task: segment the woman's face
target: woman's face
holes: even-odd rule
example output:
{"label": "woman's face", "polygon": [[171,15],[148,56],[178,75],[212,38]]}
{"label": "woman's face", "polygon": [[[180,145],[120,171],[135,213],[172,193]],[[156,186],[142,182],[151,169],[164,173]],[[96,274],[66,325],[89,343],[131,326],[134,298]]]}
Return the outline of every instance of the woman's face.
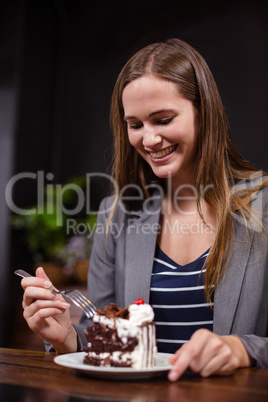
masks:
{"label": "woman's face", "polygon": [[152,75],[146,75],[129,83],[124,89],[122,98],[124,110],[124,118],[127,123],[128,136],[131,144],[151,167],[156,176],[163,178],[172,177],[180,182],[192,183],[197,146],[198,126],[198,121],[197,112],[192,102],[181,96],[175,84],[164,80]]}

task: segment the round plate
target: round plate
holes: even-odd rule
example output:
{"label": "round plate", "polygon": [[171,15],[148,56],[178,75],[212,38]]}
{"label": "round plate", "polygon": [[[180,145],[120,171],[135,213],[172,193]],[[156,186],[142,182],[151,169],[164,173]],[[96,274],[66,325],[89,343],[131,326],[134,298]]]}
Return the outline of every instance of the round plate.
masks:
{"label": "round plate", "polygon": [[60,355],[55,357],[54,360],[55,363],[62,366],[79,370],[86,374],[96,378],[115,379],[121,380],[125,379],[130,380],[145,379],[153,377],[158,376],[167,372],[171,369],[171,365],[168,362],[168,358],[173,354],[163,353],[157,353],[156,358],[156,365],[152,367],[140,369],[127,368],[113,367],[103,367],[88,365],[84,364],[83,361],[85,354],[84,352],[79,352],[77,353],[73,353]]}

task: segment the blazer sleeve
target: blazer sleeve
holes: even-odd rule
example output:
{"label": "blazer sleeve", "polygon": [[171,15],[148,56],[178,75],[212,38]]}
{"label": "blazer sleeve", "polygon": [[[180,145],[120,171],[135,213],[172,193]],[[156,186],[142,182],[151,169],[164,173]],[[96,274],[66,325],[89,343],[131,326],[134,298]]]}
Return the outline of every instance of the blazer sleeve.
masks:
{"label": "blazer sleeve", "polygon": [[245,347],[248,353],[252,363],[253,368],[254,367],[263,368],[267,368],[268,366],[268,338],[266,337],[261,337],[254,335],[242,335],[244,336],[239,336],[240,341],[241,340]]}
{"label": "blazer sleeve", "polygon": [[88,274],[88,297],[99,309],[103,309],[107,305],[112,302],[116,302],[115,287],[115,253],[116,243],[110,230],[107,234],[107,230],[109,223],[109,217],[114,197],[108,197],[103,200],[100,206],[94,237],[94,242],[90,262]]}
{"label": "blazer sleeve", "polygon": [[[268,305],[267,307],[268,299],[267,295],[268,273],[268,259],[267,255],[268,235],[268,217],[267,213],[268,207],[268,187],[264,187],[256,197],[253,204],[255,211],[261,213],[260,218],[262,221],[265,233],[264,232],[264,237],[260,237],[260,234],[256,234],[255,239],[257,240],[254,244],[254,251],[256,254],[254,268],[254,274],[258,279],[260,283],[256,282],[255,284],[251,280],[251,286],[254,286],[254,291],[261,295],[259,305],[257,302],[257,309],[252,311],[252,320],[254,319],[258,327],[263,329],[254,333],[246,333],[237,335],[244,345],[250,357],[253,367],[268,368],[268,335],[267,331],[268,313]],[[256,304],[257,295],[253,296]],[[257,321],[261,321],[262,325]]]}
{"label": "blazer sleeve", "polygon": [[[107,305],[113,302],[116,302],[115,289],[115,248],[116,246],[111,232],[111,230],[107,236],[107,224],[108,226],[110,212],[115,198],[113,197],[108,197],[103,199],[100,205],[94,236],[93,247],[90,260],[87,283],[88,287],[88,297],[99,309],[103,309]],[[81,351],[86,347],[87,343],[85,336],[85,332],[87,327],[92,325],[92,320],[87,318],[84,313],[82,314],[78,325],[73,325],[77,333],[77,338],[78,346],[77,351]],[[54,350],[51,344],[45,341],[45,347],[46,351],[53,352]]]}
{"label": "blazer sleeve", "polygon": [[[107,234],[107,227],[109,220],[109,216],[114,199],[114,197],[106,197],[101,203],[99,210],[96,227],[94,235],[94,240],[92,252],[90,260],[87,285],[88,285],[88,297],[98,309],[102,309],[107,305],[116,301],[115,290],[115,245],[113,237],[111,233]],[[88,326],[92,325],[92,320],[87,318],[83,313],[80,319],[79,326],[74,326],[77,332],[79,348],[81,350],[86,346],[86,342],[84,332]]]}

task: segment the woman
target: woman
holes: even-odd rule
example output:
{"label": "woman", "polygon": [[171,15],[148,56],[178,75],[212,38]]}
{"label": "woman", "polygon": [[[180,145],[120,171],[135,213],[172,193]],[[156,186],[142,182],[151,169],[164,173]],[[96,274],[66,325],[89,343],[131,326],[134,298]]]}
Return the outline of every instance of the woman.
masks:
{"label": "woman", "polygon": [[[141,50],[130,59],[120,73],[113,92],[111,113],[115,142],[114,176],[118,187],[115,195],[104,200],[100,207],[97,227],[106,229],[95,233],[88,280],[88,297],[101,309],[112,301],[123,307],[140,296],[152,304],[155,310],[159,351],[175,351],[170,361],[173,366],[168,378],[175,382],[187,368],[205,377],[214,374],[227,375],[240,367],[255,366],[268,367],[267,318],[268,314],[267,277],[267,218],[265,213],[268,200],[267,178],[242,158],[234,145],[218,91],[211,73],[204,60],[191,46],[180,40],[173,39],[163,43],[156,43]],[[23,304],[25,317],[30,327],[52,345],[60,354],[79,350],[85,341],[83,330],[89,323],[83,316],[79,327],[71,325],[67,304],[46,290],[52,285],[40,267],[35,278],[23,278],[22,285],[25,290]]]}

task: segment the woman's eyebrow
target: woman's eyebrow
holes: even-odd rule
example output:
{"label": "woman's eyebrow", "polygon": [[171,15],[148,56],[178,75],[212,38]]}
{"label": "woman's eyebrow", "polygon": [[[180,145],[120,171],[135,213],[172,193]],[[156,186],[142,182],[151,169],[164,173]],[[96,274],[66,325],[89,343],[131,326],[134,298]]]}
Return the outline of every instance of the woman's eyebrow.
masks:
{"label": "woman's eyebrow", "polygon": [[176,111],[173,109],[160,109],[162,110],[157,110],[157,111],[150,113],[149,117],[150,116],[151,117],[158,114],[167,113],[173,113]]}
{"label": "woman's eyebrow", "polygon": [[[149,114],[149,117],[155,116],[156,115],[164,113],[173,113],[175,112],[174,109],[162,109],[155,111]],[[132,119],[136,119],[136,117],[131,115],[127,115],[129,116],[124,116],[124,120],[127,121]]]}
{"label": "woman's eyebrow", "polygon": [[126,121],[133,119],[136,119],[136,117],[134,116],[129,115],[131,116],[125,116],[122,118]]}

